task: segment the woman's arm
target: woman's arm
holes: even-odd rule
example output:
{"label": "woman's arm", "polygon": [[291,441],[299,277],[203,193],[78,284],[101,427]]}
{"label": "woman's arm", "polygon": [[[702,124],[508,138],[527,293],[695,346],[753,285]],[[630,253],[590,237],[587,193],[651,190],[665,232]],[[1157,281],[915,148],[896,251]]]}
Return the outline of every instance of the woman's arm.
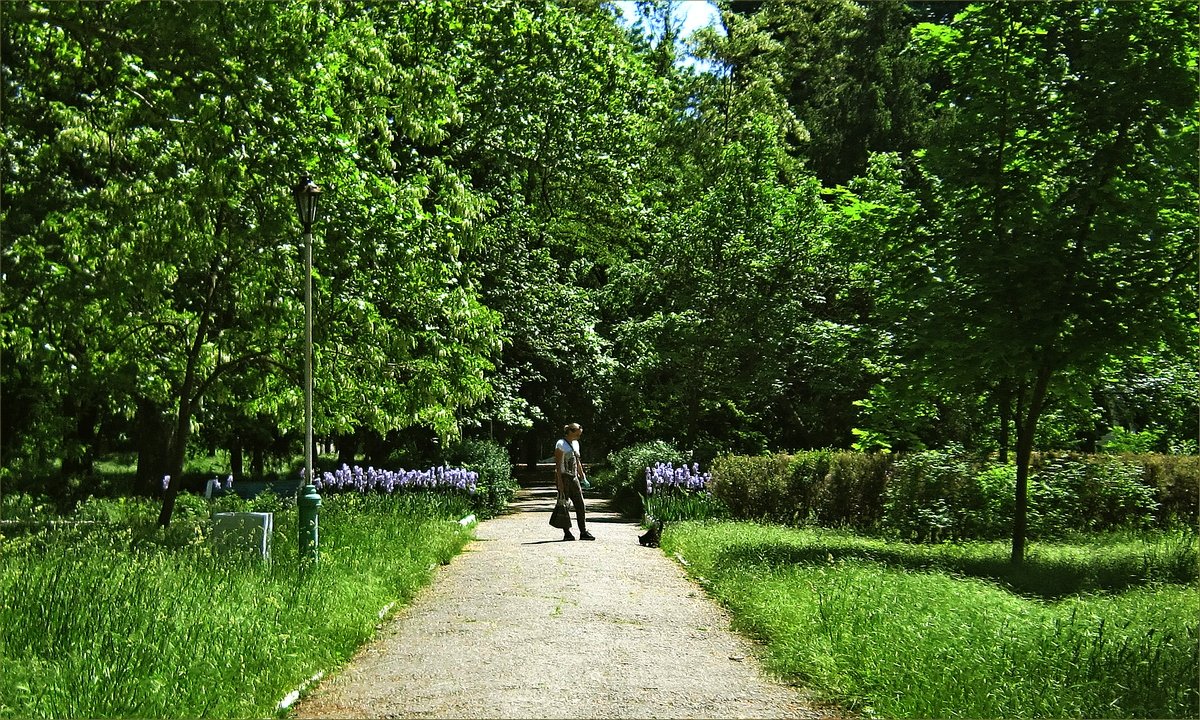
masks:
{"label": "woman's arm", "polygon": [[578,445],[578,441],[574,441],[572,444],[573,448],[573,461],[575,465],[576,474],[581,480],[587,477],[584,468],[581,458],[581,454]]}
{"label": "woman's arm", "polygon": [[564,452],[560,446],[556,443],[555,450],[555,478],[557,491],[561,495],[565,494],[562,477],[563,471],[563,460]]}

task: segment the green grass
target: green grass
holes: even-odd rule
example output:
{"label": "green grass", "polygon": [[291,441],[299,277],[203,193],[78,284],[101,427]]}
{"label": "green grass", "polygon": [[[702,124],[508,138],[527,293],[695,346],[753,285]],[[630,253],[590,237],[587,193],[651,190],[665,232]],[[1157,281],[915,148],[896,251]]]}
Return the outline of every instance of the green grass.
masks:
{"label": "green grass", "polygon": [[[380,610],[392,602],[404,603],[431,578],[432,568],[459,553],[470,533],[445,516],[445,498],[426,503],[413,495],[396,497],[326,496],[321,517],[321,558],[317,568],[303,573],[298,564],[294,505],[278,497],[271,563],[214,553],[205,537],[206,523],[183,512],[166,532],[149,528],[158,506],[98,507],[131,519],[126,525],[105,523],[0,540],[0,717],[267,717],[275,714],[278,701],[316,672],[339,666],[374,633]],[[92,515],[104,517],[93,504]]]}
{"label": "green grass", "polygon": [[653,494],[640,496],[642,504],[643,517],[647,520],[661,520],[671,522],[686,520],[709,520],[728,517],[728,510],[722,501],[706,492],[668,491],[660,491]]}
{"label": "green grass", "polygon": [[1158,536],[1125,534],[1034,546],[1023,568],[1015,569],[1007,562],[1008,545],[1001,543],[918,545],[885,542],[827,530],[791,529],[742,523],[683,523],[667,526],[661,547],[687,560],[689,571],[732,611],[737,627],[765,642],[765,661],[771,670],[867,715],[902,718],[1147,717],[1196,717],[1200,706],[1200,657],[1200,596],[1197,592],[1196,535],[1185,531]]}

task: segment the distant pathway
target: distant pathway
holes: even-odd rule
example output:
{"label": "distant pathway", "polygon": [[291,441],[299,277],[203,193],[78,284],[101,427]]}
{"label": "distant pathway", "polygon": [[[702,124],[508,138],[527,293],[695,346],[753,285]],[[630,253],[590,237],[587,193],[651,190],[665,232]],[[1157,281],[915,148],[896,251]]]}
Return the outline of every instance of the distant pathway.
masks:
{"label": "distant pathway", "polygon": [[602,501],[590,499],[589,526],[597,541],[560,542],[561,532],[546,524],[554,495],[548,474],[540,487],[521,490],[509,513],[478,525],[474,542],[437,575],[434,583],[382,630],[379,637],[296,706],[297,718],[400,717],[533,718],[821,718],[800,690],[766,680],[753,655],[753,646],[729,631],[729,619],[663,552],[638,545],[639,526],[602,509]]}

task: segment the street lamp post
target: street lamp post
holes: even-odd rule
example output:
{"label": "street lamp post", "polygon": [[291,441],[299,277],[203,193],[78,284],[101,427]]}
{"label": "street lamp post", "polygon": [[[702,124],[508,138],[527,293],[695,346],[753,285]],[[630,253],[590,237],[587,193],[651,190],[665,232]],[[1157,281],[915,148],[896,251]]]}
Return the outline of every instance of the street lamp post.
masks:
{"label": "street lamp post", "polygon": [[298,213],[304,232],[305,256],[305,348],[304,352],[305,368],[305,476],[298,495],[299,531],[299,554],[301,561],[316,562],[318,555],[318,522],[321,499],[314,485],[313,432],[313,325],[312,302],[312,226],[316,219],[318,202],[321,191],[308,175],[303,175],[293,191]]}

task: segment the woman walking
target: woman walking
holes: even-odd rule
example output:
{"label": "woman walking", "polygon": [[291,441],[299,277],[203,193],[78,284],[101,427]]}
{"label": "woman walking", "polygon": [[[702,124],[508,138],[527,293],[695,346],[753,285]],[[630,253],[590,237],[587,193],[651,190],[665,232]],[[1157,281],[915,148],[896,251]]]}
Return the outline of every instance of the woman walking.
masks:
{"label": "woman walking", "polygon": [[[588,541],[596,539],[586,530],[586,518],[581,483],[586,477],[579,453],[579,439],[582,433],[582,427],[577,423],[571,423],[563,427],[563,438],[557,441],[555,449],[556,485],[559,497],[569,497],[575,508],[576,518],[580,534],[579,539]],[[576,540],[569,527],[564,532],[564,540]]]}

